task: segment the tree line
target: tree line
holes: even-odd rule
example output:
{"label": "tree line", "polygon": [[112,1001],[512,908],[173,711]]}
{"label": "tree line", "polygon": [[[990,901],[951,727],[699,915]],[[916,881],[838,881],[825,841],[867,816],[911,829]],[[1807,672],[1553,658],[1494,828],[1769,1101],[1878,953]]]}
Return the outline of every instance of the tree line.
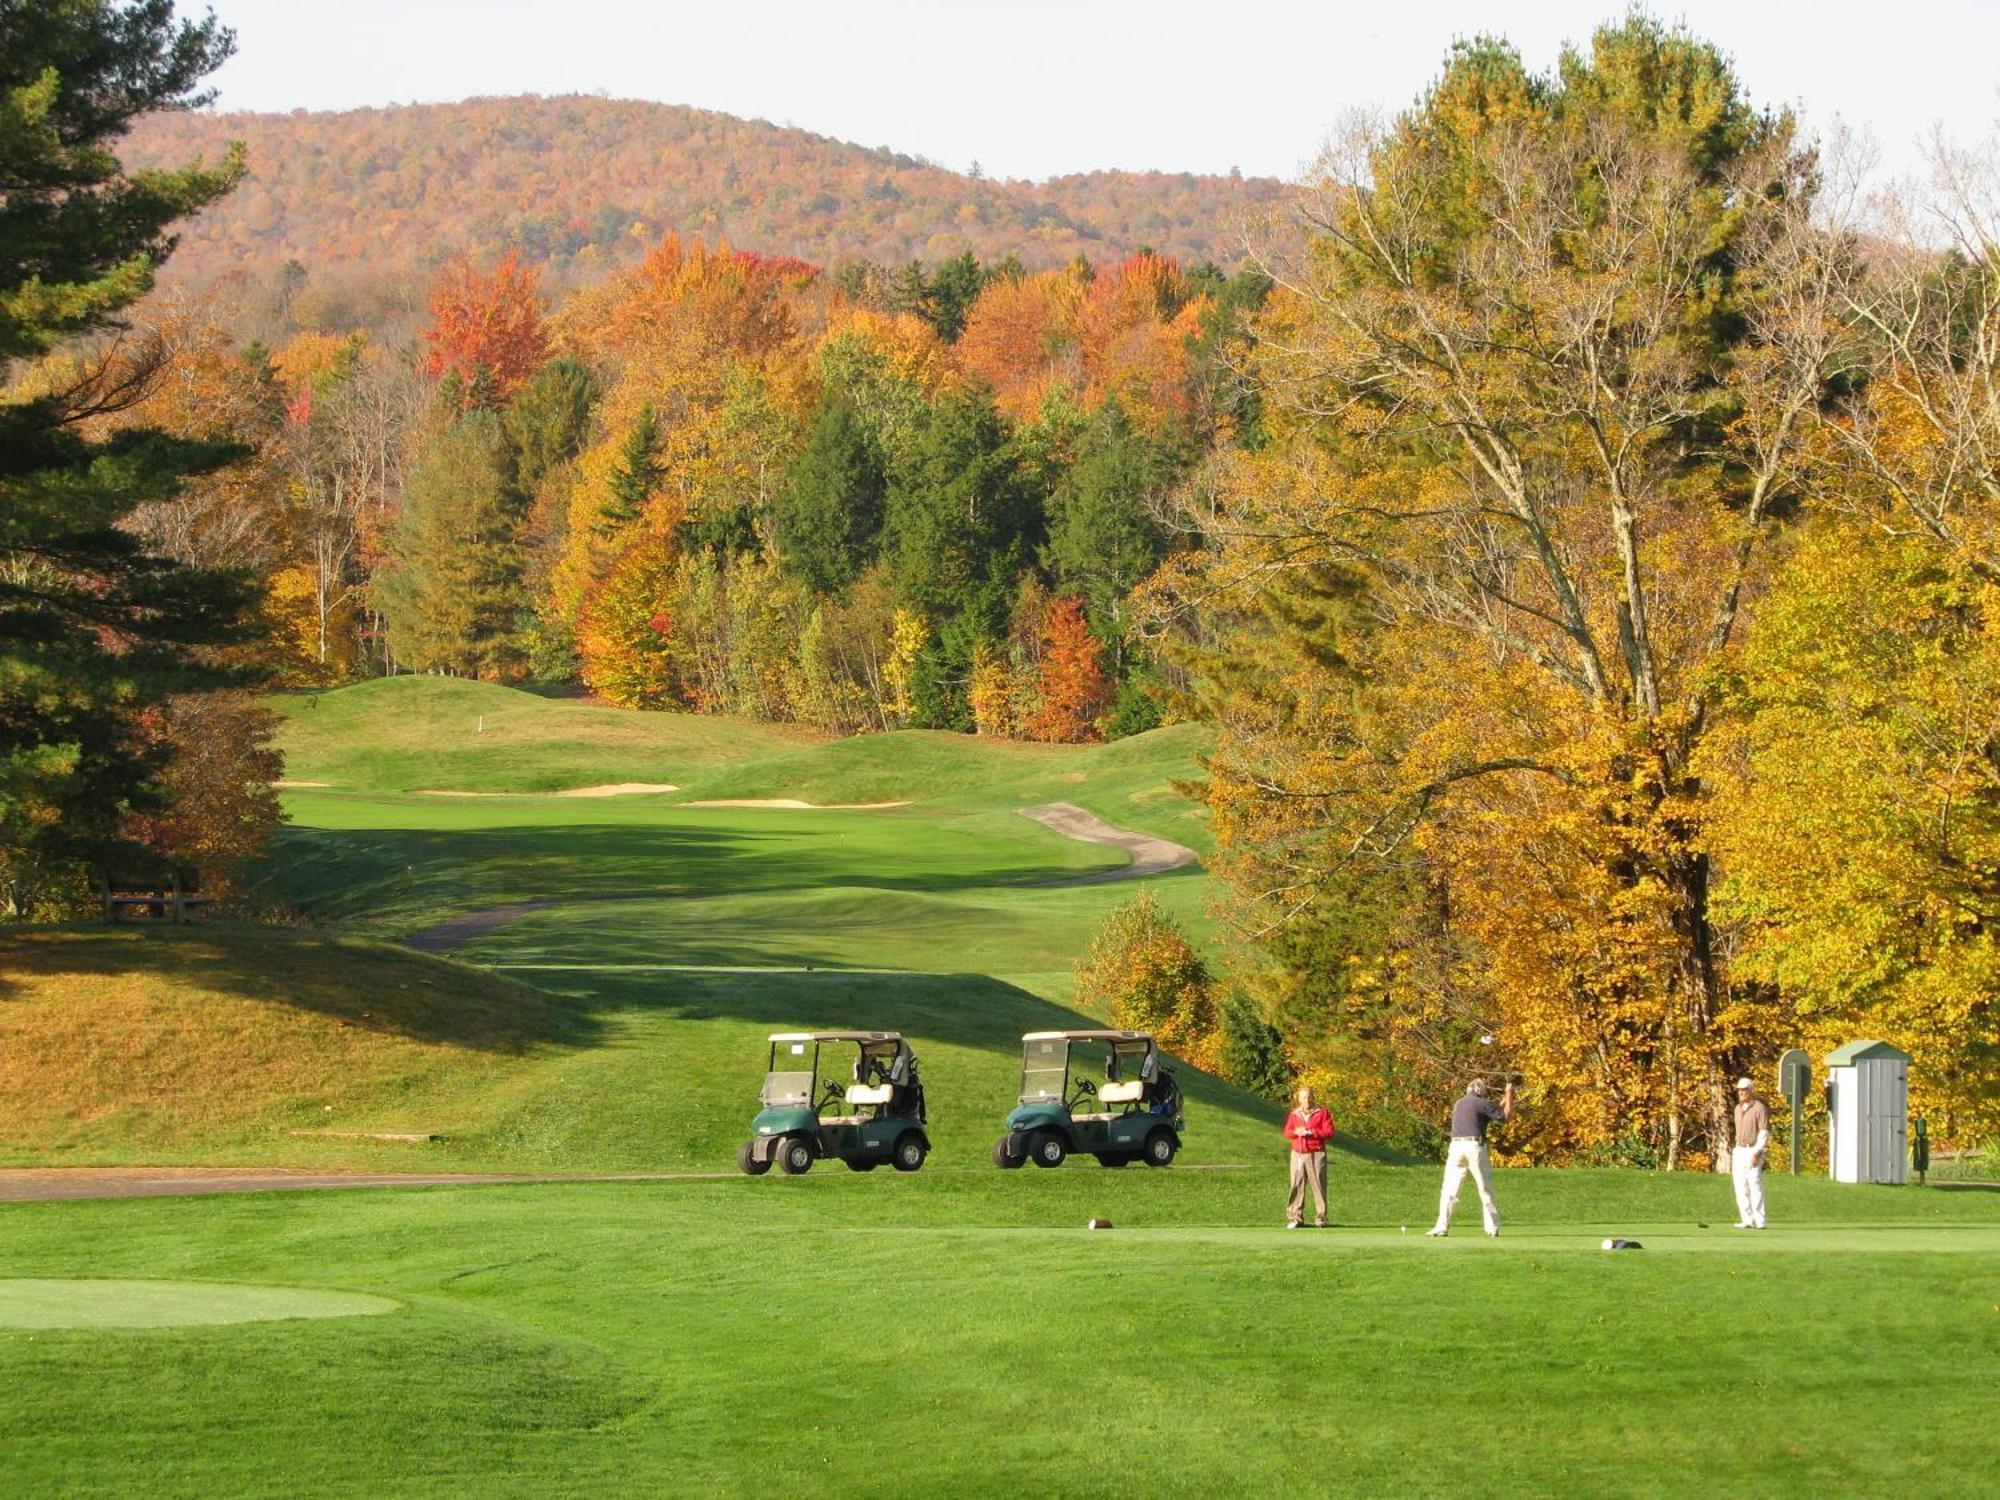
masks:
{"label": "tree line", "polygon": [[156,297],[139,332],[105,339],[169,250],[168,225],[228,191],[241,161],[126,176],[109,148],[137,115],[192,104],[230,40],[214,23],[80,0],[34,22],[0,10],[10,194],[0,206],[0,452],[0,873],[11,910],[34,910],[116,849],[229,863],[271,826],[269,725],[246,689],[412,670],[581,686],[615,705],[783,718],[842,733],[913,726],[1064,742],[1134,733],[1179,716],[1215,725],[1203,785],[1238,938],[1224,986],[1147,917],[1106,938],[1103,973],[1147,975],[1132,1013],[1173,1017],[1189,1048],[1268,1088],[1308,1078],[1368,1133],[1421,1145],[1469,1070],[1524,1072],[1534,1155],[1679,1166],[1708,1160],[1727,1126],[1728,1081],[1783,1050],[1876,1033],[1916,1054],[1915,1101],[1945,1136],[1991,1132],[2000,1106],[1994,912],[2000,869],[1995,517],[2000,495],[2000,186],[1979,161],[1946,153],[1927,201],[1870,195],[1846,158],[1754,103],[1715,47],[1634,15],[1537,74],[1501,41],[1463,43],[1412,109],[1353,128],[1300,187],[1297,226],[1233,274],[1150,253],[1031,272],[1015,260],[820,266],[667,234],[633,265],[552,297],[520,257],[446,262],[407,344],[336,325],[242,346],[216,304]]}

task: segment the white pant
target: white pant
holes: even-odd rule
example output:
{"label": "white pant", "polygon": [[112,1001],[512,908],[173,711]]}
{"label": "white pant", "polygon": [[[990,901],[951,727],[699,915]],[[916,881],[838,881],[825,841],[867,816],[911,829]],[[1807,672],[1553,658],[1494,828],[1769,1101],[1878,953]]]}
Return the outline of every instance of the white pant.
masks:
{"label": "white pant", "polygon": [[1739,1214],[1739,1223],[1762,1229],[1766,1223],[1766,1213],[1762,1181],[1763,1167],[1755,1162],[1759,1152],[1755,1147],[1735,1146],[1732,1152],[1732,1175]]}
{"label": "white pant", "polygon": [[1490,1160],[1484,1142],[1455,1138],[1450,1143],[1436,1226],[1437,1232],[1448,1230],[1464,1177],[1470,1173],[1479,1191],[1485,1231],[1490,1234],[1498,1233],[1500,1221],[1498,1210],[1492,1193]]}

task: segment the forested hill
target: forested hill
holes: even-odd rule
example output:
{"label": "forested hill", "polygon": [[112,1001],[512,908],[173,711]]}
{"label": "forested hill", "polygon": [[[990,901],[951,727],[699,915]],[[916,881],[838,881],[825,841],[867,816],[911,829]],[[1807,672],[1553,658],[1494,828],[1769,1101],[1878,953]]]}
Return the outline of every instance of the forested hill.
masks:
{"label": "forested hill", "polygon": [[400,275],[429,269],[459,249],[486,255],[516,245],[528,258],[585,278],[604,266],[634,259],[670,229],[830,266],[857,257],[892,265],[971,251],[987,262],[1014,253],[1033,270],[1073,259],[1116,260],[1145,245],[1189,263],[1237,261],[1242,220],[1275,203],[1284,190],[1274,179],[1103,171],[1031,183],[1002,182],[961,174],[885,148],[871,149],[768,123],[672,105],[581,96],[527,96],[325,113],[157,115],[140,122],[125,153],[132,164],[175,164],[240,138],[247,145],[252,177],[187,228],[173,266],[178,279],[204,285],[236,269],[256,274],[295,259],[311,273],[340,268]]}

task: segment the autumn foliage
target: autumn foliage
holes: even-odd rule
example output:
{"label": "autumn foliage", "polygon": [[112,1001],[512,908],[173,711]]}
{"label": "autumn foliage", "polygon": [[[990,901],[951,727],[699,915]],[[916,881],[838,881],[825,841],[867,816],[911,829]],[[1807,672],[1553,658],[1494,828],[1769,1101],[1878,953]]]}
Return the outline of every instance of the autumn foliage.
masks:
{"label": "autumn foliage", "polygon": [[1215,982],[1205,960],[1196,952],[1179,927],[1149,892],[1115,910],[1100,928],[1077,971],[1076,998],[1080,1005],[1107,1016],[1116,1027],[1152,1032],[1163,1048],[1200,1067],[1215,1068],[1221,1047],[1220,1019]]}
{"label": "autumn foliage", "polygon": [[496,402],[505,402],[547,360],[549,348],[539,300],[539,271],[509,251],[490,272],[482,275],[464,255],[447,263],[434,285],[429,302],[431,322],[424,334],[425,368],[432,376],[454,376],[468,392],[477,392]]}

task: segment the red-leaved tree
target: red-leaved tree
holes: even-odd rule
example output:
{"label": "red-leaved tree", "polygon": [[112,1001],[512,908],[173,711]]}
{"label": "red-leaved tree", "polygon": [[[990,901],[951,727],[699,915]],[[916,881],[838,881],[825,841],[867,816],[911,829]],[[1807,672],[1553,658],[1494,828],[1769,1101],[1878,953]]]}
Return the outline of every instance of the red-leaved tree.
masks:
{"label": "red-leaved tree", "polygon": [[548,341],[540,306],[538,268],[523,264],[516,253],[510,251],[488,275],[481,275],[466,256],[458,256],[443,266],[428,303],[432,322],[424,334],[427,371],[436,376],[455,375],[465,386],[468,402],[506,401],[548,358]]}

